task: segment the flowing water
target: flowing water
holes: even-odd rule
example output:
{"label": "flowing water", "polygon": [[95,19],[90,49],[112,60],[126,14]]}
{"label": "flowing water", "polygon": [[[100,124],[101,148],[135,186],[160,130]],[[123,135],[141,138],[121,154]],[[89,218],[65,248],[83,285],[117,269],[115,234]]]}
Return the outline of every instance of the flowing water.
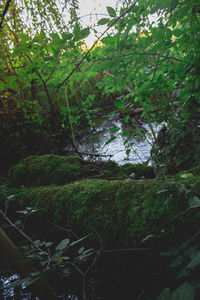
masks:
{"label": "flowing water", "polygon": [[[154,123],[150,125],[144,121],[138,120],[134,123],[124,123],[118,114],[110,116],[100,116],[95,119],[95,127],[91,129],[88,133],[78,137],[78,141],[76,143],[78,147],[79,151],[85,153],[83,158],[90,159],[100,159],[105,160],[110,159],[116,162],[121,165],[126,163],[130,163],[134,164],[141,163],[148,161],[150,157],[150,151],[154,141],[153,134],[157,134],[160,129],[161,129],[162,125]],[[68,151],[70,150],[67,146],[64,150]],[[109,144],[108,141],[112,141]]]}

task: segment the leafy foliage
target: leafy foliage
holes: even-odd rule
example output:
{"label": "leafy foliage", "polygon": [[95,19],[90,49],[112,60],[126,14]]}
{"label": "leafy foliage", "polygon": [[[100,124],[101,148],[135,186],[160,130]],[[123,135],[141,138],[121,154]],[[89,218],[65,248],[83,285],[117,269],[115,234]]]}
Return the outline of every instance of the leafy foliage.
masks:
{"label": "leafy foliage", "polygon": [[[197,295],[199,295],[199,279],[200,257],[200,247],[198,235],[198,233],[191,237],[193,238],[185,239],[183,242],[172,249],[170,249],[167,251],[159,253],[164,256],[173,257],[173,258],[169,265],[169,268],[175,268],[176,280],[180,285],[180,281],[184,282],[173,291],[168,288],[163,289],[161,293],[157,296],[156,300],[169,299],[190,299],[188,300],[196,299]],[[196,196],[189,200],[189,207],[196,210],[197,214],[200,201]]]}
{"label": "leafy foliage", "polygon": [[[104,97],[109,97],[120,112],[126,112],[127,117],[137,106],[143,109],[142,116],[149,122],[168,122],[173,129],[186,120],[198,119],[199,113],[199,6],[195,1],[157,1],[141,0],[132,5],[132,10],[122,6],[119,12],[111,7],[107,7],[108,17],[100,20],[99,25],[113,25],[113,31],[109,33],[102,39],[103,47],[98,47],[91,52],[78,68],[77,64],[81,61],[85,54],[81,47],[84,43],[83,39],[89,35],[90,31],[89,27],[83,28],[76,17],[77,1],[68,2],[71,7],[71,18],[68,25],[63,26],[62,14],[52,4],[44,0],[43,5],[32,4],[28,1],[13,3],[7,14],[1,34],[1,71],[0,86],[1,108],[4,118],[4,123],[2,131],[5,141],[12,134],[23,136],[20,128],[15,129],[8,120],[19,120],[22,126],[32,130],[32,137],[42,136],[38,143],[42,143],[44,134],[50,136],[52,141],[54,136],[71,135],[72,126],[78,128],[82,122],[94,125],[93,117]],[[24,8],[31,17],[31,24],[27,24],[19,19]],[[26,145],[18,156],[22,156],[30,146]],[[77,67],[76,76],[70,76],[71,72]],[[35,14],[35,5],[38,5],[39,15]],[[174,134],[174,147],[179,144]],[[66,103],[66,90],[69,103],[69,107]],[[10,20],[10,16],[14,17],[15,24]],[[184,129],[179,126],[181,135]]]}

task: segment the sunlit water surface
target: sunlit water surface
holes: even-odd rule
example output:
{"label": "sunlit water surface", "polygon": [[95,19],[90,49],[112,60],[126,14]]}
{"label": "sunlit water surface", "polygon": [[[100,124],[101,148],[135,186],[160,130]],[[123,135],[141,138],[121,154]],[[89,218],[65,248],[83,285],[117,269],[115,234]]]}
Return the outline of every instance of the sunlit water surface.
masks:
{"label": "sunlit water surface", "polygon": [[[80,136],[76,142],[78,147],[79,151],[85,153],[92,154],[95,156],[89,155],[84,155],[84,158],[89,159],[100,159],[105,160],[110,159],[116,162],[121,165],[126,163],[130,163],[135,164],[145,162],[150,159],[150,151],[152,147],[154,141],[153,134],[157,135],[158,131],[160,130],[163,125],[154,123],[150,125],[143,121],[137,120],[137,126],[131,123],[125,123],[120,119],[118,115],[108,117],[106,116],[101,116],[95,119],[95,126],[91,132],[82,136]],[[107,143],[110,139],[114,140],[108,144]],[[67,147],[64,149],[69,150]]]}

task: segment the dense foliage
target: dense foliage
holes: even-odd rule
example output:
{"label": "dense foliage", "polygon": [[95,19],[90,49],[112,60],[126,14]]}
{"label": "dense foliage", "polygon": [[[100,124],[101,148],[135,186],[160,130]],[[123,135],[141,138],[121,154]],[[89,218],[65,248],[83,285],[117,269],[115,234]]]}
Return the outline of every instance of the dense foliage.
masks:
{"label": "dense foliage", "polygon": [[[62,13],[51,4],[45,5],[32,4],[24,0],[24,7],[17,2],[11,3],[1,28],[1,73],[0,84],[1,106],[1,137],[7,159],[11,158],[11,153],[15,151],[18,158],[23,157],[27,154],[43,153],[56,150],[56,141],[66,137],[74,139],[74,130],[84,123],[94,126],[93,117],[99,106],[108,102],[114,103],[115,108],[123,112],[124,121],[128,121],[132,110],[136,107],[140,107],[144,109],[142,114],[148,122],[167,122],[172,130],[172,136],[177,123],[193,119],[198,119],[199,109],[199,4],[195,1],[154,1],[142,0],[132,4],[132,9],[127,9],[125,5],[116,11],[112,7],[107,8],[109,18],[104,18],[99,21],[99,26],[106,24],[110,29],[101,40],[104,45],[86,53],[81,46],[90,32],[90,28],[82,28],[76,16],[77,3],[71,2],[71,18],[68,25],[63,26]],[[31,20],[30,24],[26,23],[22,13],[24,8]],[[1,9],[5,6],[2,2]]]}

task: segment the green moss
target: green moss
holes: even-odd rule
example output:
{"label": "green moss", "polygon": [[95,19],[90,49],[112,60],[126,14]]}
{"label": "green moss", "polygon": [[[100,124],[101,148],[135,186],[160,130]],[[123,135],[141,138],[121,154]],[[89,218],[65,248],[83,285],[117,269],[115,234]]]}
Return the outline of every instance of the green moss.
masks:
{"label": "green moss", "polygon": [[131,173],[135,173],[135,179],[142,179],[140,178],[150,179],[155,177],[155,174],[153,168],[150,166],[145,165],[147,164],[136,164],[134,165],[130,164],[126,164],[120,167],[121,170],[120,170],[122,174],[126,174],[128,177]]}
{"label": "green moss", "polygon": [[107,245],[114,246],[118,245],[123,246],[136,244],[149,234],[155,234],[159,235],[164,231],[172,230],[178,223],[190,222],[191,215],[188,214],[183,217],[177,218],[175,217],[188,208],[188,200],[195,196],[199,195],[200,177],[200,172],[194,176],[191,184],[191,177],[183,178],[178,174],[167,178],[167,182],[164,178],[133,181],[128,183],[123,180],[85,180],[62,186],[54,186],[34,188],[26,188],[22,189],[18,197],[23,206],[31,205],[38,209],[40,216],[72,230],[81,236],[89,233],[93,233],[93,238],[97,243],[100,235],[103,242]]}
{"label": "green moss", "polygon": [[97,175],[102,178],[112,178],[121,179],[128,178],[129,175],[134,172],[135,174],[135,179],[143,177],[147,178],[151,178],[155,176],[152,168],[148,166],[144,165],[135,165],[127,164],[123,166],[119,166],[114,162],[110,161],[106,162],[96,162],[86,161],[76,156],[69,156],[67,157],[49,154],[41,156],[32,156],[28,157],[17,164],[10,169],[9,174],[10,185],[13,186],[35,186],[48,185],[55,184],[60,185],[72,182],[79,179],[91,176]]}
{"label": "green moss", "polygon": [[148,179],[156,177],[153,169],[151,166],[147,166],[146,164],[135,164],[135,165],[128,163],[124,165],[120,166],[115,163],[112,162],[112,164],[110,163],[109,167],[104,169],[102,172],[103,175],[107,177],[115,177],[119,179],[123,179],[127,178],[133,173],[135,173],[135,179],[139,179],[143,178]]}
{"label": "green moss", "polygon": [[57,184],[64,184],[75,180],[81,177],[84,174],[81,174],[82,165],[84,165],[84,161],[80,158],[76,156],[70,156],[66,157],[50,154],[40,156],[32,156],[28,157],[10,169],[9,174],[10,185],[14,186],[18,186],[22,185],[27,186],[35,186]]}

